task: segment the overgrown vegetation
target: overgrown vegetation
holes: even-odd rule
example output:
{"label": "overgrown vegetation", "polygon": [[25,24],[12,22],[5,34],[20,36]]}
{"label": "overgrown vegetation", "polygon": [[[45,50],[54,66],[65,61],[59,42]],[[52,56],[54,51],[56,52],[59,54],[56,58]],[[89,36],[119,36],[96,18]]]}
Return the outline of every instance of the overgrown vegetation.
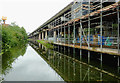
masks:
{"label": "overgrown vegetation", "polygon": [[48,48],[53,49],[53,45],[51,44],[47,41],[41,40],[37,40],[37,42],[42,44],[43,45]]}
{"label": "overgrown vegetation", "polygon": [[12,23],[12,24],[8,26],[4,26],[0,27],[2,28],[2,51],[5,51],[12,47],[17,46],[19,45],[27,42],[27,35],[25,29],[22,27],[17,26],[17,25]]}

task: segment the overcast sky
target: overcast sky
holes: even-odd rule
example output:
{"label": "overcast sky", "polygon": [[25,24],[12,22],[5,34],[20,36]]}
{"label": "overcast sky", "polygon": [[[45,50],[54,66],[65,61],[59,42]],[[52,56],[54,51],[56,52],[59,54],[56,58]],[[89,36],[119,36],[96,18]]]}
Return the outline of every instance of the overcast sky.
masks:
{"label": "overcast sky", "polygon": [[26,30],[27,32],[31,32],[33,31],[45,22],[50,18],[60,11],[62,9],[68,5],[69,3],[73,1],[74,0],[0,0],[0,18],[2,18],[2,16],[6,16],[7,18],[7,19],[6,23],[9,24],[12,22],[16,22],[16,24],[20,25],[18,26],[23,26]]}

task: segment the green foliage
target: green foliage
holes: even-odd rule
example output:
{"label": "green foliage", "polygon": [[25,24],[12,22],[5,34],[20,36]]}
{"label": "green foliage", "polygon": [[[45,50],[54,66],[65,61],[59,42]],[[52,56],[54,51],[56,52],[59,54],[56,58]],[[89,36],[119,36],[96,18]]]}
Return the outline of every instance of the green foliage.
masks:
{"label": "green foliage", "polygon": [[22,44],[20,43],[25,43],[27,40],[27,35],[25,29],[22,27],[20,27],[16,25],[10,26],[11,25],[7,26],[2,26],[2,49],[5,50],[9,49],[9,48]]}
{"label": "green foliage", "polygon": [[41,40],[37,40],[38,43],[40,43],[46,47],[52,49],[54,48],[52,44],[51,44],[47,41]]}
{"label": "green foliage", "polygon": [[1,18],[0,20],[0,24],[2,22]]}
{"label": "green foliage", "polygon": [[2,27],[1,29],[2,26],[0,24],[0,55],[2,55],[2,50],[1,52],[2,46]]}

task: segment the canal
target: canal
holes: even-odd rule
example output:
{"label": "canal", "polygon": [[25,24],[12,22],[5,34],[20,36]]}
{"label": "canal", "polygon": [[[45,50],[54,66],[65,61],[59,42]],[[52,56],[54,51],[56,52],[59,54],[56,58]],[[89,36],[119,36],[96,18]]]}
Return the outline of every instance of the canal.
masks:
{"label": "canal", "polygon": [[[102,64],[102,68],[98,62],[100,61],[92,60],[90,65],[86,62],[87,61],[85,57],[82,58],[82,61],[81,61],[79,56],[75,56],[77,55],[76,53],[74,57],[74,52],[73,55],[69,49],[69,51],[63,51],[63,49],[61,49],[66,47],[55,46],[54,45],[55,49],[49,49],[45,47],[39,43],[35,42],[29,42],[29,44],[22,46],[12,48],[8,51],[2,55],[2,74],[3,81],[88,81],[108,81],[112,83],[114,81],[119,83],[120,81],[119,69],[117,67],[113,67]],[[67,50],[67,48],[65,49]]]}
{"label": "canal", "polygon": [[8,52],[3,55],[3,77],[4,81],[63,81],[63,79],[59,76],[60,75],[56,73],[54,69],[52,69],[49,65],[30,45],[25,46],[27,47],[21,47],[21,49],[18,47],[12,49]]}

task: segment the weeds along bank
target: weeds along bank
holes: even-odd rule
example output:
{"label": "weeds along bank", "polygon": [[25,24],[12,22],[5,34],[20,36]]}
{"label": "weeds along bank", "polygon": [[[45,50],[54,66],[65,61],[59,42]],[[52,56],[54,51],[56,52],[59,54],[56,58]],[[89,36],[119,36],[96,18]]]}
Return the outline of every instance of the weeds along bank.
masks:
{"label": "weeds along bank", "polygon": [[37,40],[37,42],[50,49],[53,49],[54,47],[52,44],[47,41],[41,40]]}
{"label": "weeds along bank", "polygon": [[24,28],[22,27],[20,27],[16,25],[11,25],[7,26],[2,26],[1,29],[2,29],[1,32],[2,36],[1,34],[2,38],[2,51],[6,51],[6,50],[15,46],[17,46],[23,44],[27,42],[27,34]]}

